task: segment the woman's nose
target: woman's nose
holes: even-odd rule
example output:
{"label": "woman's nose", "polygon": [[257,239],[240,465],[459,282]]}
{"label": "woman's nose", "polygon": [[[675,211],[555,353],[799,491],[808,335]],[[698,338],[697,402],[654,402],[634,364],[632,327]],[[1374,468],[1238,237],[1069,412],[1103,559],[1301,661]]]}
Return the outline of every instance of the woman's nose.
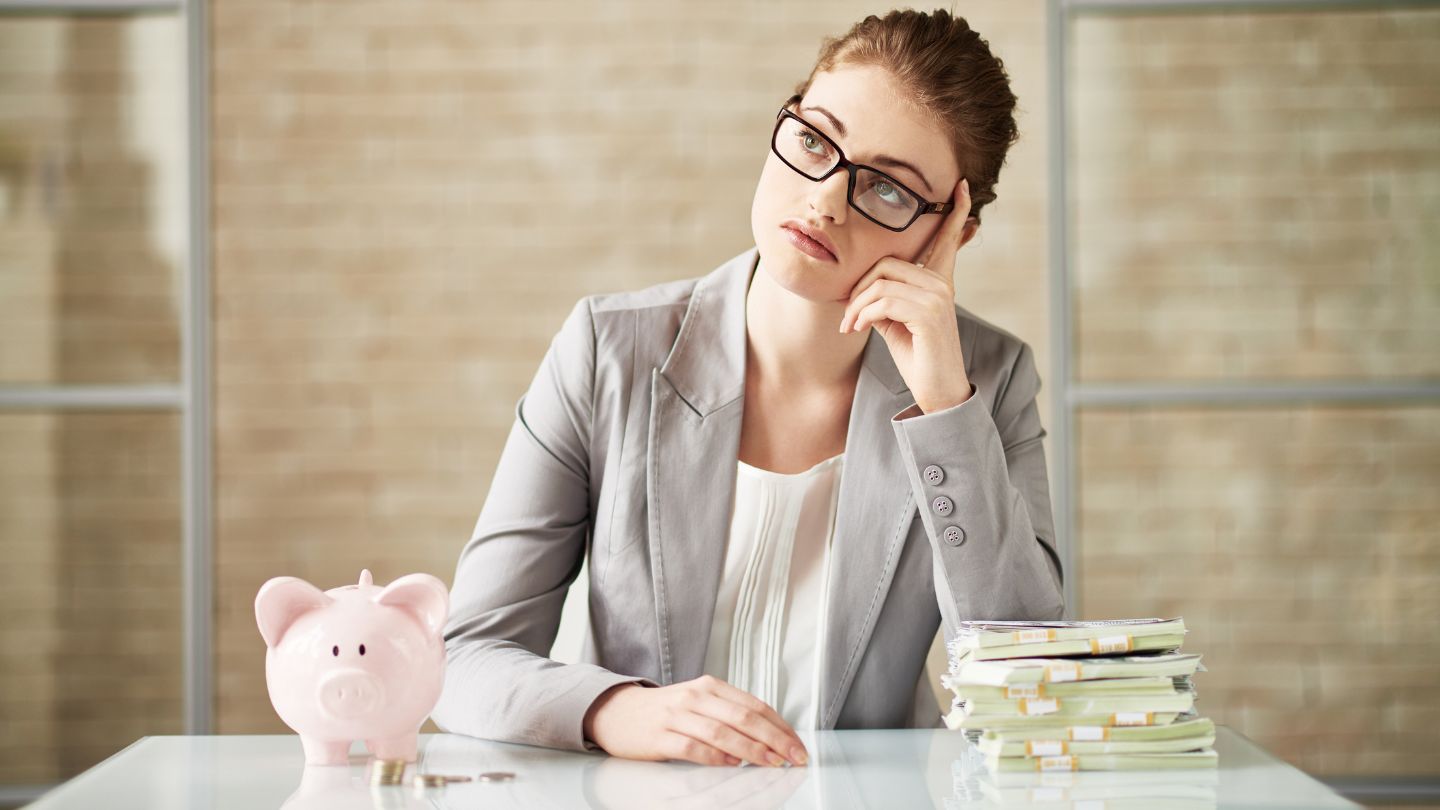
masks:
{"label": "woman's nose", "polygon": [[810,197],[810,205],[818,214],[831,220],[838,225],[843,225],[848,211],[848,172],[838,171],[822,181],[814,183]]}

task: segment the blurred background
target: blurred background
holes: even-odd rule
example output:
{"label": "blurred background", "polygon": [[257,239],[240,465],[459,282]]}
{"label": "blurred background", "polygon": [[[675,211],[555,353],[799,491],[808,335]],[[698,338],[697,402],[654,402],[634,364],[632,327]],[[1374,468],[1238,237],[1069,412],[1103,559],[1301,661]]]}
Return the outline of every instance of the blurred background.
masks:
{"label": "blurred background", "polygon": [[[855,2],[265,0],[0,2],[0,806],[21,804],[147,734],[286,733],[268,701],[252,599],[269,576],[298,575],[324,588],[426,570],[448,582],[483,501],[519,395],[578,297],[702,275],[752,244],[748,214],[775,111],[811,67],[822,39],[889,7]],[[1183,615],[1209,671],[1196,677],[1202,711],[1369,805],[1440,802],[1440,156],[1440,3],[972,1],[954,4],[1005,62],[1020,100],[1020,133],[979,236],[958,255],[956,300],[1037,349],[1057,520],[1069,550],[1072,619]],[[583,588],[576,585],[554,656],[574,661],[584,629]]]}

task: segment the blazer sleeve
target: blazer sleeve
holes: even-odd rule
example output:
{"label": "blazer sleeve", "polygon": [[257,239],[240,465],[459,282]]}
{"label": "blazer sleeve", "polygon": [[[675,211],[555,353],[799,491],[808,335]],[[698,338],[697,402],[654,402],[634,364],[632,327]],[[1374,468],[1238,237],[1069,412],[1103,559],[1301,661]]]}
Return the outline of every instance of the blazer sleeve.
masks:
{"label": "blazer sleeve", "polygon": [[562,664],[547,657],[555,639],[566,592],[580,571],[590,530],[589,453],[595,366],[595,335],[589,299],[581,299],[554,338],[527,392],[517,401],[516,416],[474,531],[459,556],[444,635],[447,661],[442,695],[430,716],[442,730],[496,740],[575,750],[596,750],[582,735],[582,718],[596,697],[614,685],[629,682],[657,685],[647,679],[618,674],[591,664]]}
{"label": "blazer sleeve", "polygon": [[[1041,385],[1031,348],[1023,342],[1007,374],[999,377],[993,414],[972,382],[972,396],[958,406],[926,414],[914,405],[891,418],[933,554],[936,593],[947,642],[958,632],[960,620],[1037,620],[1062,618],[1065,610],[1061,566],[1057,549],[1042,439],[1047,435],[1040,422],[1036,398]],[[935,502],[943,496],[954,506],[946,516]]]}

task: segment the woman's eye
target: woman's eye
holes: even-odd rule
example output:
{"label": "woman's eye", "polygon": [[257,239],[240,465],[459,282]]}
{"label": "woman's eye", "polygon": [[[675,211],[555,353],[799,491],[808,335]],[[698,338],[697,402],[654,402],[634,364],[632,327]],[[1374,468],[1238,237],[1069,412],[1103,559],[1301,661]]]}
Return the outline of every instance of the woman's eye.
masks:
{"label": "woman's eye", "polygon": [[905,205],[906,201],[904,193],[898,188],[889,182],[881,180],[876,182],[870,189],[879,196],[883,202],[897,207]]}
{"label": "woman's eye", "polygon": [[824,154],[824,142],[811,133],[802,131],[800,135],[801,144],[803,148],[816,154]]}

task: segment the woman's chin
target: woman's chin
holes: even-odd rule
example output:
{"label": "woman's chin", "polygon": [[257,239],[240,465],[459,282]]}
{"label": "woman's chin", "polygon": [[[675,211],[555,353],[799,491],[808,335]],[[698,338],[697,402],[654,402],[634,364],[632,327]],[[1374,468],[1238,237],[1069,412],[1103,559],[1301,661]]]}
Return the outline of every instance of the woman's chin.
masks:
{"label": "woman's chin", "polygon": [[764,272],[775,285],[799,297],[818,303],[829,303],[848,300],[850,290],[842,284],[842,272],[838,264],[830,262],[820,262],[800,253],[787,244],[780,244],[772,248],[772,252],[763,253],[759,272]]}

